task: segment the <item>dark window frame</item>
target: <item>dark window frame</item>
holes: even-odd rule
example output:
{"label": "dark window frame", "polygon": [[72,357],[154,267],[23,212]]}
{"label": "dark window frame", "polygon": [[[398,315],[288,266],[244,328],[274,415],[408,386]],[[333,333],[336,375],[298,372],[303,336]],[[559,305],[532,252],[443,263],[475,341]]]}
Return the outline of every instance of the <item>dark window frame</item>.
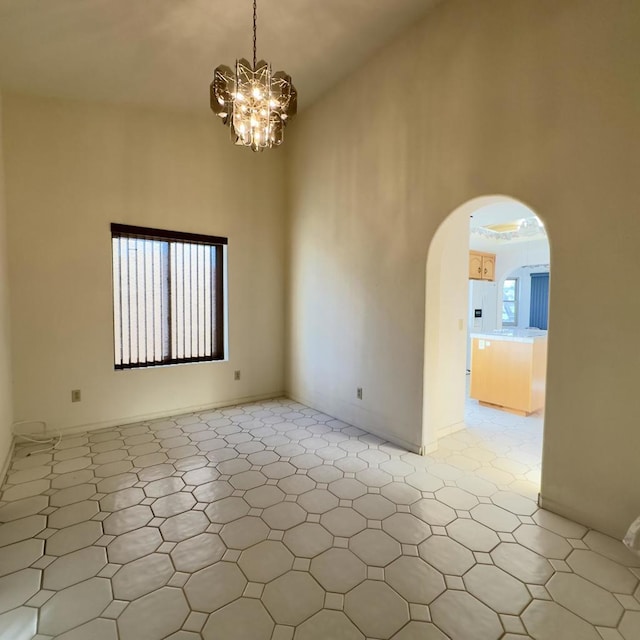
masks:
{"label": "dark window frame", "polygon": [[[112,263],[112,286],[114,341],[114,369],[119,370],[146,368],[171,365],[219,361],[225,360],[226,331],[225,314],[226,297],[225,284],[226,250],[228,239],[223,237],[112,223],[111,228]],[[167,278],[162,302],[166,308],[159,318],[163,347],[166,339],[167,353],[149,359],[145,344],[145,359],[140,361],[141,350],[140,339],[136,340],[138,362],[124,362],[124,340],[129,339],[129,360],[131,360],[131,335],[133,330],[140,331],[140,322],[136,315],[136,327],[132,327],[130,307],[128,321],[128,335],[124,330],[122,295],[123,285],[128,288],[129,282],[122,283],[122,273],[118,289],[120,296],[120,333],[121,357],[119,363],[116,352],[116,337],[117,331],[114,239],[127,239],[156,241],[166,244],[167,249],[160,269]],[[174,319],[170,310],[179,303],[172,299],[172,283],[176,274],[172,274],[172,253],[179,245],[183,245],[183,268],[184,264],[184,245],[202,245],[212,249],[210,257],[211,281],[212,288],[210,298],[211,350],[208,354],[186,357],[176,357],[172,354],[179,351],[173,332]],[[204,303],[208,296],[199,289],[200,274],[196,273],[196,286],[190,286],[189,297],[195,290],[198,302],[197,310],[198,322],[201,314],[201,298]],[[191,351],[193,350],[193,331],[187,337],[183,321],[183,352],[187,350],[186,340],[189,338]],[[185,314],[184,298],[182,308],[177,314]],[[183,271],[183,296],[186,297]],[[190,313],[190,321],[193,322],[193,309]],[[155,312],[152,321],[156,322]],[[207,317],[206,309],[202,314]],[[128,269],[131,263],[127,260]]]}

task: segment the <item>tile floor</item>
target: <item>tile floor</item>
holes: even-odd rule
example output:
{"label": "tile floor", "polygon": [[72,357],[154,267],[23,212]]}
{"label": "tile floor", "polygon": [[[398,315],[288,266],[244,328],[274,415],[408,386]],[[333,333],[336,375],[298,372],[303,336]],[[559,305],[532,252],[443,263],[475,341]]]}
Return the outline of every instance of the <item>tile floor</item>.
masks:
{"label": "tile floor", "polygon": [[549,640],[640,640],[640,561],[619,542],[535,507],[540,462],[541,418],[522,419],[469,404],[466,430],[443,438],[437,454],[422,458],[295,402],[281,399],[104,430],[64,439],[56,452],[30,455],[33,446],[18,448],[0,500],[0,639],[5,640],[155,640],[352,640],[377,639],[412,640],[514,640],[525,637]]}

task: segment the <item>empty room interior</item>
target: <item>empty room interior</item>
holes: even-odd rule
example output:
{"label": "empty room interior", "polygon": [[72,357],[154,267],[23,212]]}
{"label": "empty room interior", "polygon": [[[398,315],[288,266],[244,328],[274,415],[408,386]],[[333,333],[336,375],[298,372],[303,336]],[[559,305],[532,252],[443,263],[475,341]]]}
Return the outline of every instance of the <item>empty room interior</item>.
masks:
{"label": "empty room interior", "polygon": [[0,0],[0,640],[640,640],[640,332],[640,297],[628,277],[640,271],[638,178],[640,139],[640,3],[634,0],[243,0],[128,1]]}

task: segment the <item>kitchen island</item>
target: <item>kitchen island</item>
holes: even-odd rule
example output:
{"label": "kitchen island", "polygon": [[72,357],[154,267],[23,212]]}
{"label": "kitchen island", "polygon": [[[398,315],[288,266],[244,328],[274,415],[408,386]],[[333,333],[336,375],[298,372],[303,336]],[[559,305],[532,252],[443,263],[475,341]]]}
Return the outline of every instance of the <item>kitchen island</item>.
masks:
{"label": "kitchen island", "polygon": [[482,405],[500,409],[520,415],[527,415],[544,408],[547,349],[547,332],[536,329],[504,329],[487,333],[472,333],[471,384],[470,397],[478,400]]}

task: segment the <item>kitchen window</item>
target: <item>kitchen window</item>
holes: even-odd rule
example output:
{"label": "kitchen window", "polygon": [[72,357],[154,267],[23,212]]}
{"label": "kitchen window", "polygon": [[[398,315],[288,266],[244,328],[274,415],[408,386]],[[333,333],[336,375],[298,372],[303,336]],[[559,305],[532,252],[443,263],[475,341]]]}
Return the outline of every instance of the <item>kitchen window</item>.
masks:
{"label": "kitchen window", "polygon": [[112,248],[114,323],[114,363],[116,369],[123,369],[220,360],[225,359],[225,322],[224,303],[225,265],[227,238],[147,228],[118,224],[111,224]]}
{"label": "kitchen window", "polygon": [[517,326],[518,320],[518,278],[506,278],[503,284],[502,293],[502,326]]}

